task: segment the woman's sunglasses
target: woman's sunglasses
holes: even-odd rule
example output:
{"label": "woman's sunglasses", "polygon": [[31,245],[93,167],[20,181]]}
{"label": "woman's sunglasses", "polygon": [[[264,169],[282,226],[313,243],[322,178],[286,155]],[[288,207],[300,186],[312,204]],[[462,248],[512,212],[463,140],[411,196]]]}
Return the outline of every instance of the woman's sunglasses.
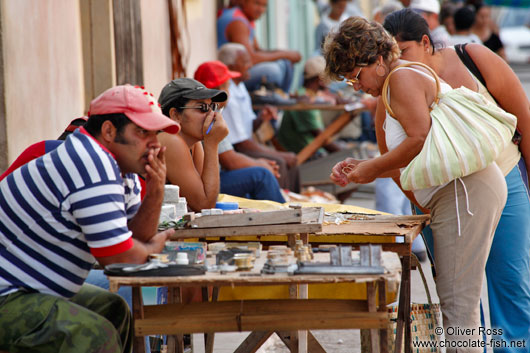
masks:
{"label": "woman's sunglasses", "polygon": [[210,110],[214,112],[218,112],[219,110],[219,104],[215,103],[208,104],[206,103],[200,103],[196,106],[190,107],[178,107],[178,109],[197,109],[201,111],[203,113],[208,113]]}
{"label": "woman's sunglasses", "polygon": [[359,76],[361,72],[363,67],[360,67],[359,71],[358,72],[355,77],[351,79],[345,78],[344,79],[347,84],[351,86],[353,86],[355,84],[359,83]]}

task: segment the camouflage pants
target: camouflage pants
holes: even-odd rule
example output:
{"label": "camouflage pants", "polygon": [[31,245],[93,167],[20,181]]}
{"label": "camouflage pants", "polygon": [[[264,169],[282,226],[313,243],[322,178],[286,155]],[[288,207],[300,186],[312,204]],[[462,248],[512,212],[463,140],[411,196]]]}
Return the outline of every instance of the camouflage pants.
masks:
{"label": "camouflage pants", "polygon": [[125,301],[117,295],[85,283],[79,293],[69,300],[50,295],[38,293],[32,293],[21,291],[0,297],[0,351],[5,350],[11,353],[21,352],[64,353],[62,352],[112,353],[131,352],[133,335],[130,311]]}

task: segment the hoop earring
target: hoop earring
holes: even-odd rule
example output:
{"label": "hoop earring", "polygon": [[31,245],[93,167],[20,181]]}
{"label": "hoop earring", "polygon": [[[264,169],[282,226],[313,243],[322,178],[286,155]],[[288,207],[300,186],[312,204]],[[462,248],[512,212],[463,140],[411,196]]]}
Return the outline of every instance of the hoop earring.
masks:
{"label": "hoop earring", "polygon": [[[383,65],[382,66],[379,62],[375,70],[377,75],[377,76],[382,77],[384,77],[386,74],[386,69]],[[383,70],[382,74],[380,70],[381,67]]]}

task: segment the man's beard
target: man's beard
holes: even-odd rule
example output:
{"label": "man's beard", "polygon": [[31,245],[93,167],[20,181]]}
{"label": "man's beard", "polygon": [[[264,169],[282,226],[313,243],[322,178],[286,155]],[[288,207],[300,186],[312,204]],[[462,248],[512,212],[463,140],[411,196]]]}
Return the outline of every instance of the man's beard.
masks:
{"label": "man's beard", "polygon": [[125,138],[122,133],[117,133],[115,137],[114,142],[117,143],[124,145],[128,145],[131,144],[130,141]]}

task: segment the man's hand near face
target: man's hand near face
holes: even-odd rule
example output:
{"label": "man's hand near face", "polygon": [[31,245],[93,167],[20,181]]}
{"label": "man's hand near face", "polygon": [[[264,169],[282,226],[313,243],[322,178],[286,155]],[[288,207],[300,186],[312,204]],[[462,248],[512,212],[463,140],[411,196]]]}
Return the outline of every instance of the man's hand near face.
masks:
{"label": "man's hand near face", "polygon": [[145,172],[146,188],[146,197],[148,195],[161,193],[163,200],[164,187],[166,180],[166,170],[165,155],[166,147],[163,146],[158,148],[150,149],[148,153],[148,162],[145,167],[146,173]]}
{"label": "man's hand near face", "polygon": [[134,238],[146,243],[150,241],[156,234],[164,195],[164,187],[166,180],[166,168],[165,155],[166,147],[157,147],[149,150],[147,158],[148,162],[145,167],[145,182],[146,192],[139,209],[137,213],[128,223],[128,227],[133,233]]}

